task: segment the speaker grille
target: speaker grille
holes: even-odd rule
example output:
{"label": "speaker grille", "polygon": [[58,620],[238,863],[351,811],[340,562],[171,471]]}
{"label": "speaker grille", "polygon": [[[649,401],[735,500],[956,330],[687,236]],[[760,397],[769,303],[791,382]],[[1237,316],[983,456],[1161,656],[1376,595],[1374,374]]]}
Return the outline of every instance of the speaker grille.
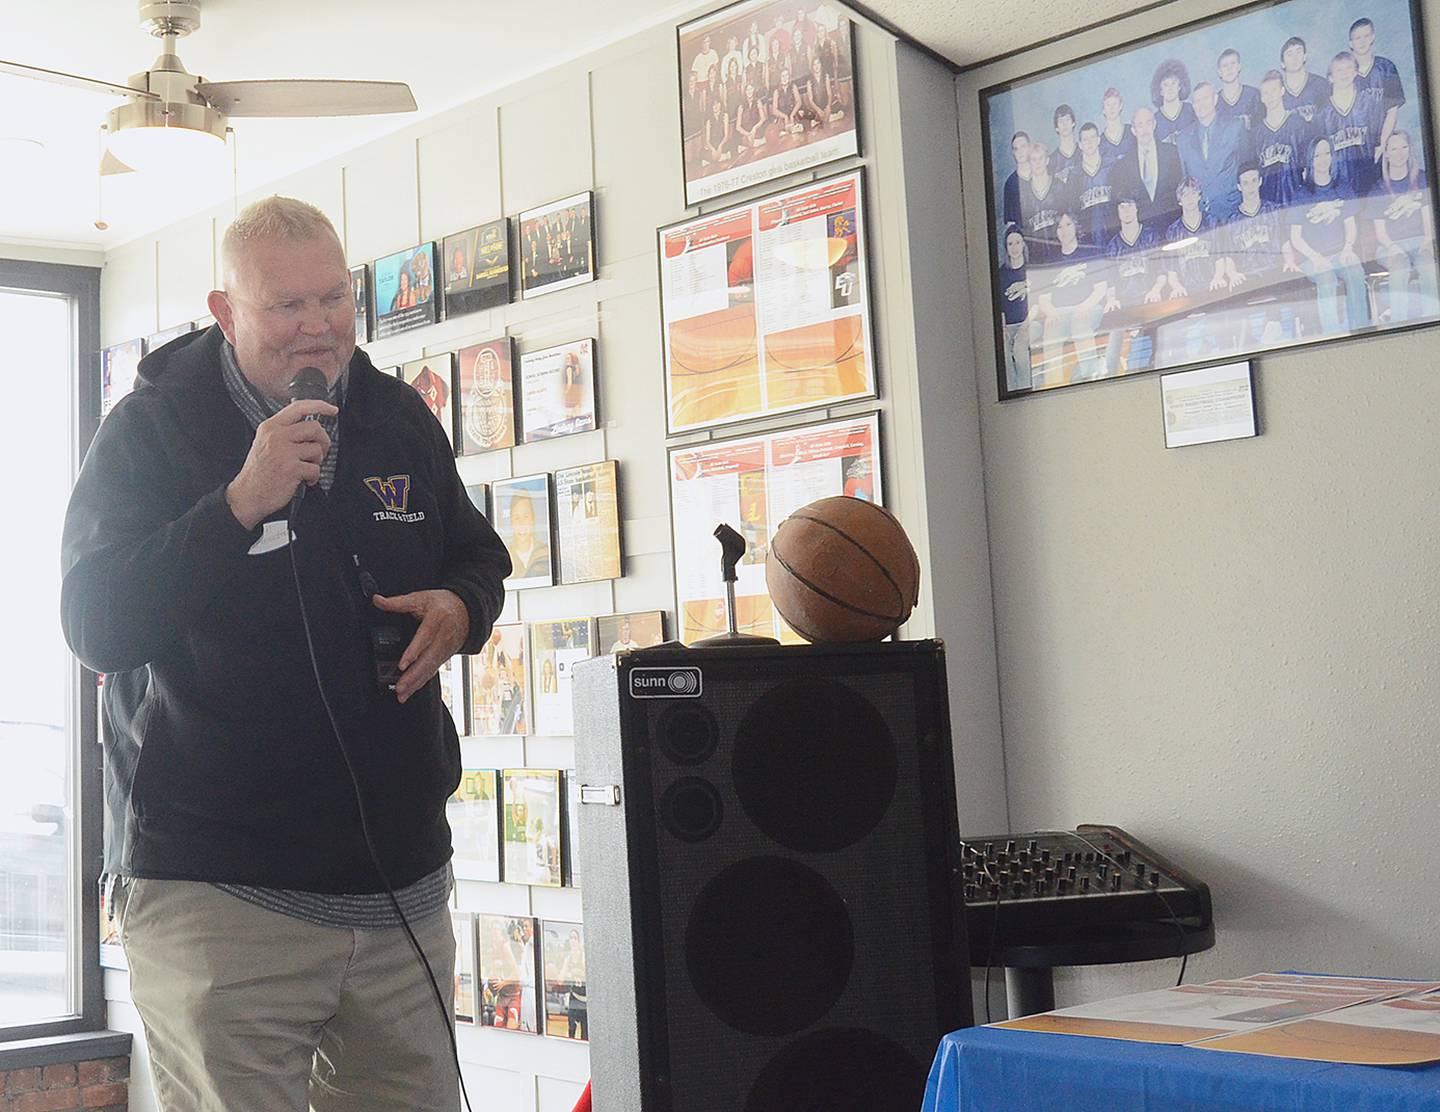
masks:
{"label": "speaker grille", "polygon": [[920,1063],[910,1051],[882,1033],[854,1028],[820,1030],[799,1038],[781,1050],[760,1073],[744,1104],[745,1112],[912,1112],[922,1106],[927,1063]]}
{"label": "speaker grille", "polygon": [[685,958],[692,986],[708,1009],[730,1026],[743,1033],[774,1036],[799,1032],[822,1018],[843,994],[854,964],[854,933],[844,900],[822,876],[798,862],[778,857],[755,857],[729,867],[704,886],[694,902],[686,930]]}

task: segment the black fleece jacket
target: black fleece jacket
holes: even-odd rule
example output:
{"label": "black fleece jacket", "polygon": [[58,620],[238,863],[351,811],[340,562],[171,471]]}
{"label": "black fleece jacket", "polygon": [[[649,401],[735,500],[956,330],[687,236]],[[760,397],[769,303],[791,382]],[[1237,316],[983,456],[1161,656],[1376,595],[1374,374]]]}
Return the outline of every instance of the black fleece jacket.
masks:
{"label": "black fleece jacket", "polygon": [[[383,890],[364,846],[352,787],[313,677],[287,545],[253,553],[263,529],[243,529],[225,502],[224,489],[241,467],[255,435],[223,384],[217,326],[167,345],[142,361],[138,386],[107,415],[87,455],[68,508],[63,541],[62,619],[68,643],[82,663],[107,675],[104,693],[107,810],[106,871],[136,876],[214,881],[335,893],[368,893]],[[447,438],[418,395],[400,380],[381,374],[358,349],[350,365],[336,477],[329,494],[311,487],[294,517],[294,551],[325,688],[359,779],[373,841],[390,882],[401,888],[443,865],[451,853],[444,803],[460,780],[459,742],[434,680],[402,706],[374,683],[368,630],[377,613],[360,591],[361,569],[384,596],[443,586],[464,600],[471,622],[465,652],[478,651],[499,612],[510,563],[506,549],[464,491]]]}

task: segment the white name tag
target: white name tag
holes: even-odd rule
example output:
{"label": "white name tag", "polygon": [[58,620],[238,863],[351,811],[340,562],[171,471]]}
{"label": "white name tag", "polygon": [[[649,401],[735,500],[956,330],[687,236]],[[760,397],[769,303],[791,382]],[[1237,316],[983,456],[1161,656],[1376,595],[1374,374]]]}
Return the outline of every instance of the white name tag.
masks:
{"label": "white name tag", "polygon": [[254,556],[268,553],[283,547],[288,543],[289,539],[288,521],[272,521],[265,521],[262,526],[262,536],[248,549],[248,554]]}

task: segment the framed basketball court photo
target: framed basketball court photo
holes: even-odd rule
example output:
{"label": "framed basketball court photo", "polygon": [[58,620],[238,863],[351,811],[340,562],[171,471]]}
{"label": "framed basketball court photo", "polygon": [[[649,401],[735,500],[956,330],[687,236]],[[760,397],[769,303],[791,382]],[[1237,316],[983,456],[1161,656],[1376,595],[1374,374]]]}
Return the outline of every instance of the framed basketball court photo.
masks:
{"label": "framed basketball court photo", "polygon": [[770,0],[745,0],[677,26],[677,47],[686,206],[859,153],[852,26],[840,7],[828,2],[787,3]]}
{"label": "framed basketball court photo", "polygon": [[999,397],[1008,398],[1090,381],[1211,364],[1272,350],[1440,321],[1435,228],[1434,149],[1418,0],[1280,0],[1246,7],[981,92]]}
{"label": "framed basketball court photo", "polygon": [[668,432],[673,434],[877,395],[870,311],[863,173],[856,169],[742,205],[699,216],[658,230],[662,329]]}

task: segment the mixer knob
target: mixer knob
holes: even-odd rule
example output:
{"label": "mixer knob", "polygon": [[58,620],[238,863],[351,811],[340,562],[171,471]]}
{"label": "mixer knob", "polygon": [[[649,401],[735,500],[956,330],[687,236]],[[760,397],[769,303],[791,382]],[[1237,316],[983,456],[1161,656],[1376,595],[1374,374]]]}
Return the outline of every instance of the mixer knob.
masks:
{"label": "mixer knob", "polygon": [[1081,892],[1089,892],[1091,885],[1091,878],[1087,876],[1081,879]]}
{"label": "mixer knob", "polygon": [[1041,861],[1047,864],[1051,861],[1052,853],[1050,849],[1043,849],[1040,853]]}
{"label": "mixer knob", "polygon": [[995,851],[994,844],[993,842],[986,842],[984,845],[984,854],[987,859],[993,859]]}
{"label": "mixer knob", "polygon": [[1117,871],[1110,876],[1110,890],[1114,892],[1120,891],[1122,879],[1122,874]]}
{"label": "mixer knob", "polygon": [[1157,870],[1150,875],[1150,883],[1153,888],[1158,888],[1161,883],[1161,875]]}
{"label": "mixer knob", "polygon": [[1027,848],[1029,853],[1033,855],[1038,852],[1039,844],[1037,840],[1031,839],[1028,843]]}

